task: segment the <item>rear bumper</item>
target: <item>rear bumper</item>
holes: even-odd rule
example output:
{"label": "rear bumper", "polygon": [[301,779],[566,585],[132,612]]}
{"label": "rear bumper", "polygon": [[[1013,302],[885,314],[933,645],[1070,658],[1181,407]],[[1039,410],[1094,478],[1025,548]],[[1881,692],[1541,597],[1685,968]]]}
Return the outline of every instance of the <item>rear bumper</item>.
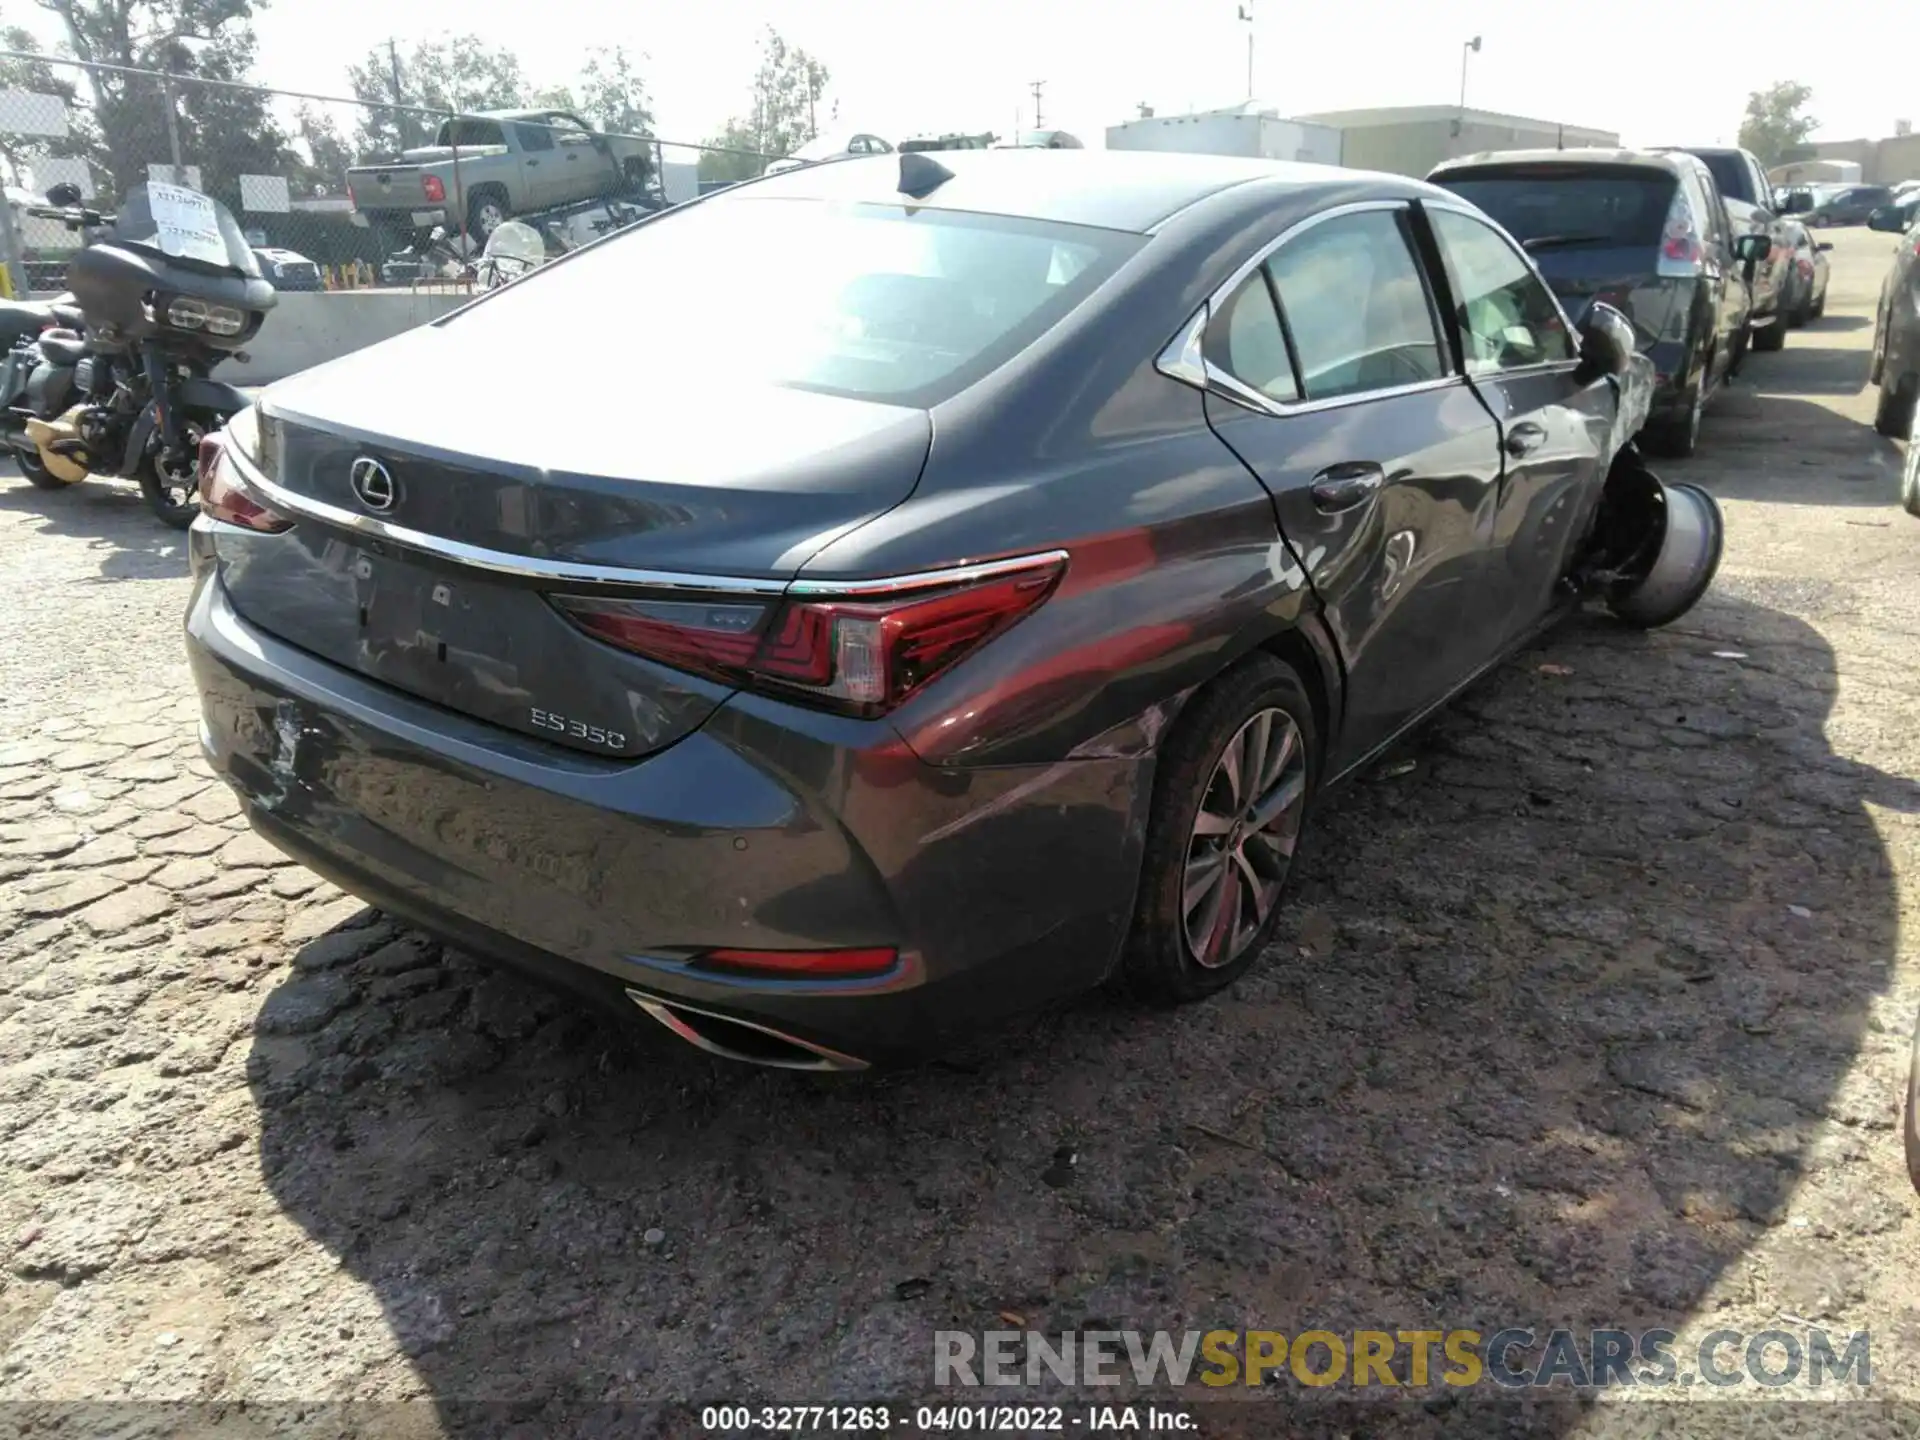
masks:
{"label": "rear bumper", "polygon": [[[202,533],[195,533],[197,583],[187,623],[190,659],[202,698],[202,748],[263,837],[355,894],[497,959],[547,973],[619,1007],[635,995],[675,1000],[750,1021],[870,1062],[923,1054],[997,1019],[1100,982],[1112,964],[1132,912],[1152,760],[1094,758],[1051,765],[949,771],[920,762],[887,726],[788,714],[764,701],[729,701],[698,731],[639,762],[615,762],[561,750],[416,700],[287,645],[249,625],[228,604]],[[730,978],[690,968],[691,956],[714,946],[763,949],[898,948],[901,962],[885,976],[837,982]]]}

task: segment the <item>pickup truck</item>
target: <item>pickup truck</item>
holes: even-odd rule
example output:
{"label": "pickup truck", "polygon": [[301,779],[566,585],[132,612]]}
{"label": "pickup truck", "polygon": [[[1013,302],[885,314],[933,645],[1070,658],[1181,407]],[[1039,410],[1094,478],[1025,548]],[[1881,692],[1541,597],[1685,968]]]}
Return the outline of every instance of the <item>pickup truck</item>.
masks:
{"label": "pickup truck", "polygon": [[1728,147],[1658,147],[1693,154],[1708,167],[1724,202],[1734,234],[1752,233],[1766,236],[1770,242],[1769,256],[1755,265],[1752,281],[1751,345],[1757,351],[1777,351],[1783,347],[1787,328],[1778,306],[1796,250],[1788,235],[1785,220],[1772,209],[1772,188],[1757,157],[1743,149]]}
{"label": "pickup truck", "polygon": [[357,222],[408,240],[439,224],[484,240],[505,219],[570,204],[644,192],[654,171],[654,142],[643,138],[601,134],[567,111],[491,111],[452,117],[442,124],[432,146],[404,150],[394,163],[361,164],[347,170],[347,185]]}

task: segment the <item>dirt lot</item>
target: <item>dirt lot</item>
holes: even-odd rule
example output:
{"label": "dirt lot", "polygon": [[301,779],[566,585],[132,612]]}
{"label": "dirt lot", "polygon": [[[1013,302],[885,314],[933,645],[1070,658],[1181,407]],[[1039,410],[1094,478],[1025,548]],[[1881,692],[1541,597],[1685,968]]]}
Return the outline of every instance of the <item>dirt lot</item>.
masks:
{"label": "dirt lot", "polygon": [[[603,1400],[806,1400],[927,1394],[934,1329],[1065,1328],[1648,1326],[1873,1330],[1873,1394],[1920,1398],[1920,1233],[1895,1130],[1908,1033],[1920,998],[1920,524],[1894,508],[1899,448],[1872,435],[1863,377],[1887,237],[1838,231],[1829,311],[1710,410],[1700,460],[1665,468],[1714,489],[1728,512],[1728,556],[1713,594],[1679,626],[1648,637],[1582,621],[1492,677],[1379,773],[1322,811],[1283,935],[1251,982],[1218,1001],[1166,1015],[1098,996],[950,1064],[882,1078],[820,1080],[734,1068],[640,1031],[629,1037],[367,913],[249,836],[199,761],[177,630],[187,585],[180,547],[125,490],[0,488],[0,561],[10,615],[0,661],[0,1396],[6,1417],[81,1433],[198,1419],[329,1434],[373,1425],[323,1400],[414,1401],[380,1413],[380,1430],[612,1428]],[[1619,1433],[1643,1406],[1482,1411],[1436,1390],[1313,1419],[1293,1389],[1258,1424],[1402,1433]],[[1863,1433],[1898,1416],[1804,1407],[1794,1433]],[[81,1401],[228,1401],[228,1409],[72,1408]],[[1688,1430],[1761,1412],[1690,1405]]]}

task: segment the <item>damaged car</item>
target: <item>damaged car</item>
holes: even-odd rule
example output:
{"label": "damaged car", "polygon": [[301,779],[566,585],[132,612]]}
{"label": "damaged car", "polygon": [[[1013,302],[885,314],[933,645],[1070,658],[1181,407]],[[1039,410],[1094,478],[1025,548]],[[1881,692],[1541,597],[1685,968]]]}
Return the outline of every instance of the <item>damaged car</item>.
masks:
{"label": "damaged car", "polygon": [[[1701,598],[1720,559],[1721,516],[1704,491],[1661,483],[1629,442],[1648,414],[1654,373],[1617,310],[1594,303],[1576,327],[1515,242],[1468,202],[1427,183],[1322,166],[1124,152],[985,150],[856,158],[759,179],[654,216],[426,326],[273,386],[205,450],[188,633],[207,755],[261,835],[351,892],[485,956],[561,980],[718,1055],[793,1069],[845,1070],[922,1055],[992,1022],[1119,976],[1158,1001],[1189,1002],[1225,989],[1260,960],[1317,802],[1451,697],[1589,599],[1636,627],[1670,622]],[[556,316],[582,315],[575,361],[619,398],[584,424],[534,425],[465,378],[549,339]]]}

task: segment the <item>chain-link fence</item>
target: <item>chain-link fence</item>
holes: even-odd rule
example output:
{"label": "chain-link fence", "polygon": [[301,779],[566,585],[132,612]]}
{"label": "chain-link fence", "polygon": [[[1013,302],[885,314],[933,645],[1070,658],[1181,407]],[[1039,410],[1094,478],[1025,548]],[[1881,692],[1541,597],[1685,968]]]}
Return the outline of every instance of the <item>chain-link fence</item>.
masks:
{"label": "chain-link fence", "polygon": [[107,213],[136,184],[166,180],[202,191],[228,206],[260,256],[263,273],[280,290],[469,285],[486,240],[508,220],[530,226],[546,256],[561,253],[648,213],[755,174],[773,157],[597,129],[572,113],[541,103],[466,113],[402,103],[377,103],[0,49],[13,85],[0,90],[0,159],[8,203],[0,217],[0,258],[11,294],[58,294],[81,235],[58,220],[35,214],[54,185],[76,186],[86,206]]}

